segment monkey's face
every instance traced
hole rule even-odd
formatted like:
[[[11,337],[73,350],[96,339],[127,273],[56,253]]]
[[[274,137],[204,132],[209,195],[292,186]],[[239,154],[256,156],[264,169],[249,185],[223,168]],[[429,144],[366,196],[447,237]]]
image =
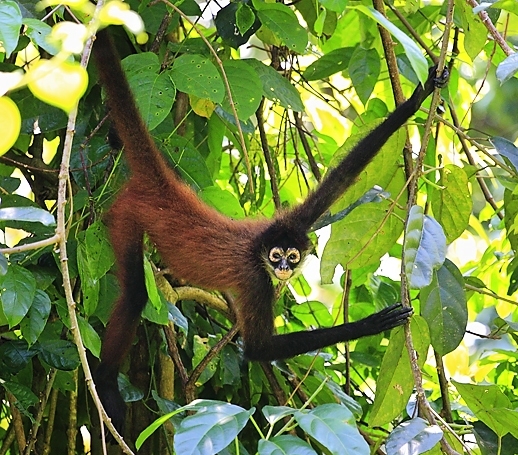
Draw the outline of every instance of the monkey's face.
[[[284,249],[280,247],[273,247],[268,254],[267,263],[273,274],[276,278],[282,281],[289,280],[293,275],[296,268],[300,265],[301,259],[301,252],[296,248],[290,248]]]

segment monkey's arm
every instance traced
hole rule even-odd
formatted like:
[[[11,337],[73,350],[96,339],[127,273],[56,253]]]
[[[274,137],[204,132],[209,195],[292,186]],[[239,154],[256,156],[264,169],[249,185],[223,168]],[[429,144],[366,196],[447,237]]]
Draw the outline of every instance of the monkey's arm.
[[[393,305],[356,322],[346,323],[332,327],[277,335],[273,335],[273,306],[267,302],[267,298],[273,299],[273,290],[272,286],[263,287],[263,292],[259,292],[261,287],[254,282],[246,296],[242,296],[239,300],[242,315],[238,319],[240,323],[240,331],[245,344],[245,357],[250,360],[267,361],[285,359],[301,354],[313,351],[342,342],[353,340],[383,332],[406,323],[413,312],[412,308],[404,307],[400,304]],[[253,313],[254,320],[245,316]],[[250,307],[254,308],[254,312],[246,311]]]
[[[301,226],[308,230],[317,220],[354,182],[356,178],[369,163],[388,140],[409,118],[417,112],[425,99],[437,88],[443,87],[447,82],[449,74],[446,68],[440,77],[436,77],[436,67],[431,67],[428,78],[424,86],[420,85],[415,89],[411,97],[395,109],[384,121],[365,136],[336,167],[330,170],[318,188],[299,206],[294,209],[290,214]]]

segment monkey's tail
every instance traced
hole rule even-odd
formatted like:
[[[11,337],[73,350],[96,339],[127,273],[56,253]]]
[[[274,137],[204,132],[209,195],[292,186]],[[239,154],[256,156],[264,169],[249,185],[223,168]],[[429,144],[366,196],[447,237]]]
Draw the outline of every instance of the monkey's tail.
[[[101,81],[107,93],[108,102],[111,118],[115,126],[117,134],[124,145],[126,158],[133,173],[144,177],[148,177],[154,180],[164,178],[167,174],[167,166],[150,136],[138,109],[134,98],[120,62],[120,58],[112,39],[107,29],[99,30],[92,50]]]

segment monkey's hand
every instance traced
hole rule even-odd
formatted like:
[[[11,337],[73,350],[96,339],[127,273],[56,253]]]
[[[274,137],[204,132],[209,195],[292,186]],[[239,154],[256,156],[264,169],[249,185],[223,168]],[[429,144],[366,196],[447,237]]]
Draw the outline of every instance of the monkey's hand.
[[[405,324],[413,313],[413,309],[410,307],[403,307],[402,304],[394,304],[374,314],[354,323],[356,329],[363,333],[363,336],[376,334],[393,328]]]

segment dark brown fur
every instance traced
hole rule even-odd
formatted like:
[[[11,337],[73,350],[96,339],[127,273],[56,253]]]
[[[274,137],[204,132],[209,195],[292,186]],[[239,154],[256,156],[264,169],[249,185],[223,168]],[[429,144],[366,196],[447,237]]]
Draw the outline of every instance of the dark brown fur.
[[[176,277],[196,286],[211,290],[230,291],[236,296],[236,316],[245,345],[245,355],[252,360],[269,360],[286,358],[337,343],[381,332],[406,322],[412,310],[395,305],[360,321],[312,331],[274,335],[272,306],[274,297],[273,285],[262,259],[272,247],[296,248],[303,253],[310,245],[306,231],[346,190],[386,141],[418,108],[435,87],[435,77],[431,75],[425,87],[418,87],[410,99],[402,105],[353,149],[345,159],[329,173],[320,186],[299,206],[270,220],[231,220],[204,204],[189,187],[168,168],[141,120],[108,31],[102,30],[94,47],[94,54],[101,80],[107,91],[111,116],[125,149],[125,154],[133,175],[121,191],[109,214],[109,225],[113,247],[116,255],[121,293],[110,320],[103,343],[100,366],[96,373],[95,379],[102,401],[119,431],[124,421],[124,404],[117,387],[118,370],[132,342],[147,296],[144,280],[142,243],[143,234],[147,233]]]

